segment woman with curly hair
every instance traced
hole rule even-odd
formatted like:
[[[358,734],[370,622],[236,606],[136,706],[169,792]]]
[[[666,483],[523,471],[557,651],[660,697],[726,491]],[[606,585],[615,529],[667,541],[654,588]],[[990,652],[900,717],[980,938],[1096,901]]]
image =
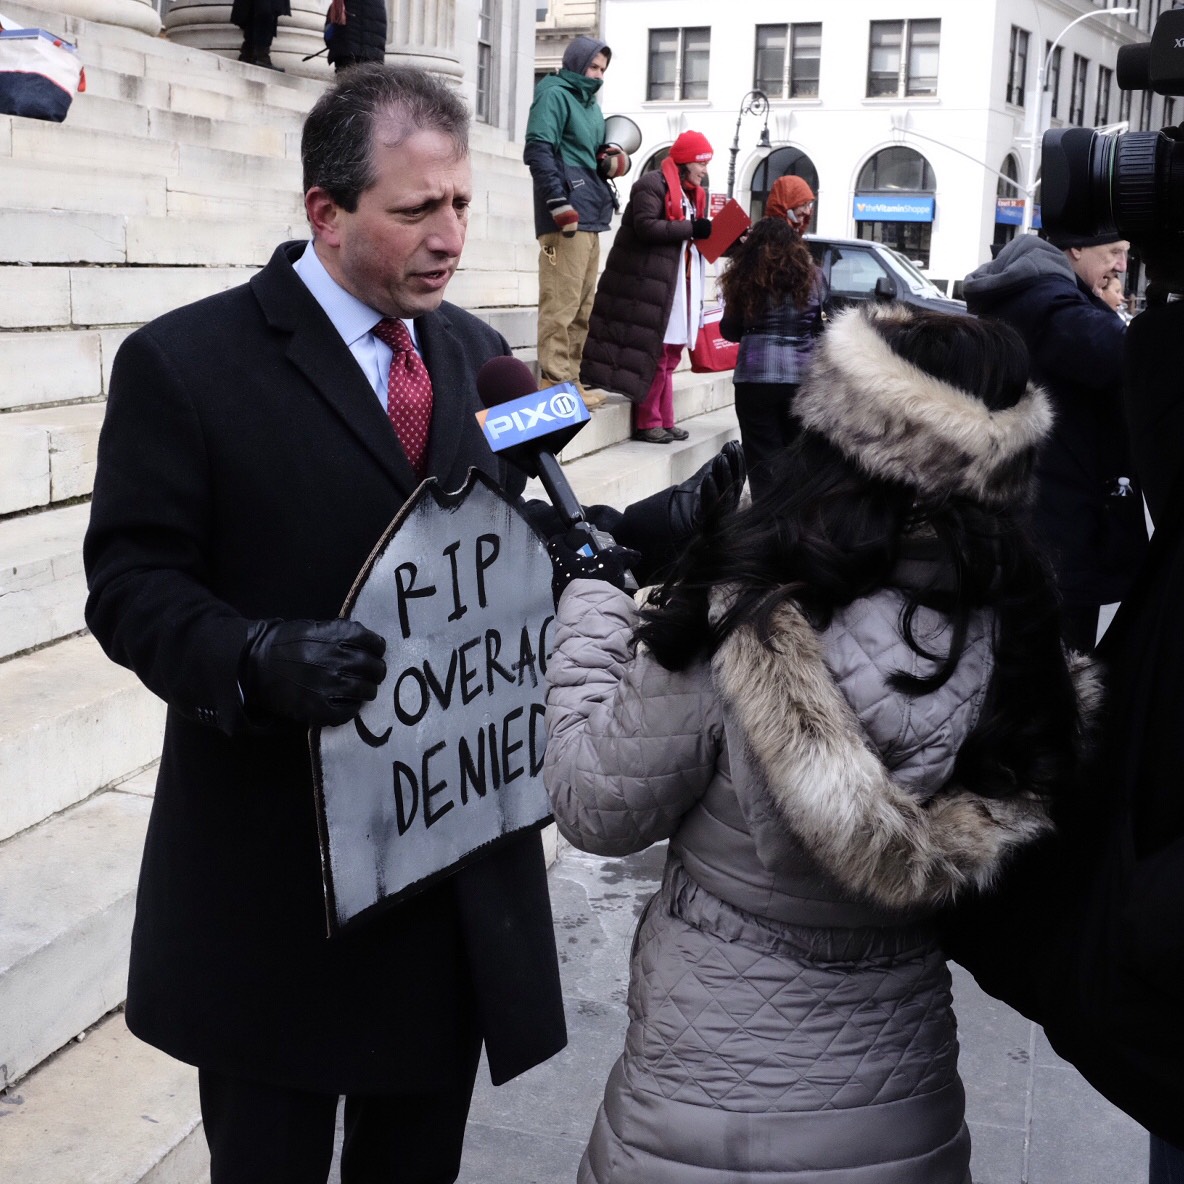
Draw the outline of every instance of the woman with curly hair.
[[[580,849],[620,856],[669,839],[663,885],[644,910],[633,945],[625,1051],[611,1072],[578,1175],[579,1184],[739,1184],[760,1178],[763,1184],[968,1184],[970,1156],[950,981],[934,922],[942,905],[989,889],[1011,855],[1051,830],[1049,808],[1077,771],[1089,671],[1073,671],[1062,646],[1053,580],[1020,523],[1036,452],[1052,424],[1047,396],[1027,381],[1027,352],[1007,325],[892,305],[844,312],[828,331],[794,408],[802,429],[762,503],[709,516],[675,572],[643,609],[611,583],[575,578],[560,594],[549,678],[544,776],[560,831]]]
[[[741,343],[734,373],[735,405],[753,497],[761,496],[771,485],[775,463],[797,432],[789,410],[823,323],[823,307],[828,286],[801,237],[784,218],[767,217],[759,220],[733,254],[719,285],[726,310],[720,326],[722,336]]]

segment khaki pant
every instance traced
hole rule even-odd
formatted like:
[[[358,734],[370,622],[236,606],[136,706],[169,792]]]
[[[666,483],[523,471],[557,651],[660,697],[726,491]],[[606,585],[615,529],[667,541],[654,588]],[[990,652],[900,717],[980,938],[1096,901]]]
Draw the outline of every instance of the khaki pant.
[[[578,381],[582,353],[587,334],[599,268],[599,233],[578,231],[568,238],[557,232],[540,235],[538,325],[537,348],[540,377],[544,385]]]

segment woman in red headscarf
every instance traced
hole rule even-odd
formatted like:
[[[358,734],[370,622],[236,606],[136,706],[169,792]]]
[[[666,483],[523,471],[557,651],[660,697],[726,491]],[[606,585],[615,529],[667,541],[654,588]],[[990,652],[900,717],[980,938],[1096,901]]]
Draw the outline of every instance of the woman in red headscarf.
[[[798,176],[788,175],[777,179],[770,190],[764,216],[785,219],[800,236],[806,232],[813,217],[816,199],[814,192],[805,180]]]
[[[664,444],[689,435],[674,423],[672,376],[684,349],[694,345],[703,316],[704,261],[694,243],[710,234],[706,192],[702,184],[713,149],[703,134],[689,130],[678,136],[661,168],[645,174],[635,183],[597,288],[581,370],[582,384],[624,394],[635,403],[633,439]]]

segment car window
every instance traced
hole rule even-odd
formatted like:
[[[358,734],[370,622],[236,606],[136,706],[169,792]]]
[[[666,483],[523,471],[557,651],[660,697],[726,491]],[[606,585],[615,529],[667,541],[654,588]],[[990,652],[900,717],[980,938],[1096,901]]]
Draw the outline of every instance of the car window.
[[[901,253],[891,248],[885,248],[902,271],[910,289],[915,293],[931,298],[944,298],[944,294],[919,270],[914,263]]]
[[[873,297],[877,280],[890,274],[869,251],[853,248],[834,247],[831,261],[830,280],[832,296],[865,299]]]

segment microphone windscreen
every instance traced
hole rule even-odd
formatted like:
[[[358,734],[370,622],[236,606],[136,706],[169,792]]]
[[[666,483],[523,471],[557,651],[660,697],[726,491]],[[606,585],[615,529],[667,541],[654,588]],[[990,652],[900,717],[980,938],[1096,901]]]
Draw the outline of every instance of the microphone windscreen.
[[[491,408],[536,392],[538,385],[530,368],[518,358],[510,355],[499,355],[488,360],[480,368],[476,377],[477,392],[484,407]]]

